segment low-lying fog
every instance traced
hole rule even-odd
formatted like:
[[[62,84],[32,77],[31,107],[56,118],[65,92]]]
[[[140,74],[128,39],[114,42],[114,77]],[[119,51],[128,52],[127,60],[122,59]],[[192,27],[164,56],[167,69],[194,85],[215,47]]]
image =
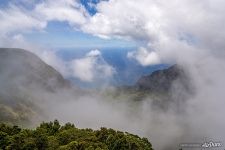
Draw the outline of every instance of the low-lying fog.
[[[26,98],[37,106],[39,110],[38,114],[32,118],[34,125],[41,121],[57,119],[62,122],[73,122],[77,127],[84,128],[99,128],[103,126],[106,127],[126,131],[146,137],[152,142],[155,149],[177,149],[180,143],[201,143],[205,138],[223,142],[225,139],[223,132],[225,122],[223,118],[224,110],[224,98],[225,94],[223,90],[225,83],[224,74],[225,76],[225,64],[223,59],[213,55],[203,53],[198,55],[200,57],[204,56],[204,59],[194,59],[179,63],[180,65],[186,72],[192,85],[193,91],[190,96],[184,98],[189,98],[184,101],[180,93],[188,93],[181,88],[177,82],[174,82],[172,93],[173,100],[169,104],[164,102],[166,106],[168,104],[168,109],[164,110],[159,107],[155,107],[151,97],[144,98],[143,100],[133,101],[127,92],[116,96],[112,94],[117,90],[113,87],[102,87],[102,88],[87,90],[82,90],[76,87],[59,89],[53,92],[44,90],[42,89],[34,83],[29,83],[25,84],[19,80],[11,81],[22,91]],[[3,90],[5,95],[10,95],[12,91],[6,90],[7,86],[1,86],[1,92]],[[3,82],[10,81],[10,79],[5,76]],[[10,68],[9,72],[16,73],[14,68]],[[4,74],[3,73],[1,77],[2,79]]]

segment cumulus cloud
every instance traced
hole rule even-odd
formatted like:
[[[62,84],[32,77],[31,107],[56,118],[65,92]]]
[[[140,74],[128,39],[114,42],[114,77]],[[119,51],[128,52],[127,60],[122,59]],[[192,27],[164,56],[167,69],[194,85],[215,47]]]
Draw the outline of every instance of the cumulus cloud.
[[[88,14],[80,3],[79,4],[77,0],[60,0],[56,2],[55,1],[47,0],[39,4],[37,4],[34,11],[38,17],[45,19],[47,21],[53,21],[51,20],[60,21],[66,21],[72,26],[79,25],[83,25],[81,24],[85,23],[86,19],[88,16]]]
[[[159,1],[149,0],[142,0],[138,2],[134,0],[120,0],[101,1],[95,6],[97,11],[96,15],[90,16],[82,5],[78,0],[53,1],[49,0],[45,0],[41,1],[36,1],[30,4],[33,7],[25,7],[13,1],[9,3],[6,7],[0,9],[0,18],[2,22],[0,26],[0,34],[5,37],[9,37],[13,34],[18,34],[34,30],[44,30],[49,21],[56,21],[67,22],[75,29],[104,38],[122,38],[130,40],[144,41],[147,44],[142,46],[150,51],[155,50],[160,56],[167,57],[168,53],[173,53],[179,49],[171,49],[169,45],[175,43],[185,46],[185,45],[189,45],[206,49],[217,49],[219,52],[224,46],[224,42],[225,35],[221,30],[225,21],[224,17],[225,11],[222,6],[224,6],[224,1],[220,0],[213,1],[211,0],[201,1],[197,2],[192,0],[172,1],[168,4],[168,1],[163,0]],[[174,56],[169,55],[169,59]],[[26,3],[26,1],[21,2]]]
[[[22,9],[12,4],[8,7],[3,9],[0,9],[0,19],[2,23],[0,25],[0,34],[3,35],[10,34],[14,32],[19,32],[21,33],[30,31],[33,29],[41,29],[45,27],[46,26],[46,22],[34,17],[29,11]]]
[[[73,73],[74,77],[76,77],[82,80],[82,81],[86,81],[89,82],[93,81],[94,75],[93,73],[94,61],[92,58],[80,58],[82,59],[77,59],[73,61],[72,62],[71,66],[72,66]]]
[[[86,20],[89,16],[84,7],[80,4],[78,0],[61,0],[57,1],[45,0],[40,2],[36,1],[32,2],[21,1],[21,3],[15,1],[9,2],[8,3],[5,7],[0,9],[0,18],[2,22],[0,26],[0,34],[3,35],[10,37],[10,35],[14,34],[27,32],[35,30],[44,30],[49,22],[52,21],[68,22],[69,24],[70,25],[76,29],[79,29],[80,26],[86,22]],[[30,7],[25,7],[27,5]]]
[[[128,52],[127,56],[128,58],[137,60],[141,65],[146,66],[150,65],[159,64],[160,62],[160,61],[159,57],[157,53],[153,51],[151,52],[147,52],[149,51],[145,48],[142,47],[140,48],[136,51]]]
[[[101,55],[101,52],[98,50],[93,50],[89,52],[82,58],[76,59],[75,59],[69,63],[69,66],[71,70],[71,76],[79,79],[82,81],[86,82],[90,82],[108,79],[112,77],[115,73],[116,72],[115,69],[106,62]]]
[[[55,54],[54,50],[48,47],[43,47],[34,43],[28,42],[28,40],[24,37],[24,33],[30,33],[28,32],[38,31],[42,32],[47,26],[50,21],[54,21],[67,22],[72,27],[77,30],[84,22],[85,24],[87,17],[88,19],[88,14],[82,5],[78,0],[65,0],[53,1],[49,0],[37,1],[31,1],[23,0],[21,1],[12,1],[8,2],[5,6],[0,8],[0,19],[2,23],[0,25],[0,47],[13,47],[26,49],[34,53],[47,63],[55,68],[66,77],[71,77],[69,76],[73,74],[69,71],[71,71],[68,67],[70,63],[64,61]]]
[[[148,126],[154,126],[149,132],[148,136],[152,139],[156,149],[175,149],[174,144],[178,142],[193,142],[201,140],[201,138],[206,137],[223,141],[225,140],[224,135],[220,132],[224,130],[225,123],[222,114],[224,114],[224,92],[221,90],[224,89],[225,81],[224,79],[225,73],[224,69],[225,65],[225,31],[223,33],[225,21],[225,1],[221,0],[206,0],[202,1],[186,0],[172,0],[168,2],[167,0],[112,0],[100,2],[97,6],[97,14],[92,17],[80,28],[85,32],[104,38],[121,38],[138,41],[145,41],[141,48],[138,48],[136,52],[129,52],[126,57],[134,59],[144,66],[160,63],[177,63],[187,71],[190,78],[190,82],[193,82],[195,92],[188,101],[181,114],[174,113],[173,108],[169,109],[173,114],[166,113],[162,113],[162,118],[157,115],[157,119],[149,122]],[[177,88],[172,94],[177,95],[181,89]],[[148,114],[152,115],[147,111],[144,115]],[[159,125],[156,125],[158,121]]]
[[[100,51],[96,49],[97,50],[93,50],[88,53],[87,52],[87,56],[93,57],[92,56],[94,57],[95,56],[100,56],[101,54],[101,52]]]
[[[177,55],[181,56],[185,54],[191,55],[188,53],[194,49],[202,49],[220,51],[225,47],[223,40],[225,38],[225,34],[221,31],[225,22],[224,12],[224,0],[218,0],[214,1],[210,0],[196,2],[191,0],[171,1],[169,3],[165,0],[158,1],[152,0],[142,0],[138,2],[134,0],[112,0],[110,1],[102,1],[97,6],[98,13],[92,17],[81,27],[83,31],[104,38],[111,38],[116,37],[141,41],[146,41],[145,49],[148,49],[149,54],[145,55],[153,55],[152,50],[162,57],[163,62],[171,61],[177,61]],[[140,64],[146,65],[144,62]],[[182,59],[183,62],[186,59]]]
[[[175,62],[184,66],[190,73],[190,78],[194,81],[196,95],[191,99],[185,109],[188,113],[185,117],[174,114],[171,115],[161,114],[172,120],[159,118],[148,124],[154,126],[149,132],[149,136],[156,148],[161,149],[166,149],[166,145],[176,145],[178,137],[183,142],[190,141],[191,143],[195,139],[200,139],[205,136],[222,140],[225,138],[219,132],[224,129],[224,121],[220,117],[223,112],[224,95],[221,91],[224,87],[225,83],[222,76],[225,75],[224,69],[224,47],[225,33],[220,31],[224,29],[223,24],[225,23],[224,10],[224,1],[219,0],[215,1],[188,1],[184,0],[180,1],[159,1],[143,0],[141,1],[125,0],[115,1],[103,2],[98,5],[98,14],[91,18],[89,24],[86,24],[83,28],[84,31],[102,37],[117,37],[121,38],[148,41],[144,48],[140,48],[135,52],[131,52],[127,54],[128,58],[132,58],[136,60],[143,66],[159,63]],[[156,122],[160,122],[160,127],[158,128],[153,125]],[[174,94],[179,93],[179,89],[177,89]],[[168,137],[172,140],[168,140],[168,138],[162,139],[162,137]],[[198,126],[205,126],[199,130]],[[186,121],[179,121],[184,118],[186,118]],[[170,134],[167,130],[173,130]]]
[[[104,1],[100,2],[97,6],[98,13],[93,16],[93,17],[89,19],[87,23],[81,27],[84,32],[90,33],[100,37],[106,38],[115,37],[132,38],[135,36],[141,39],[145,39],[147,35],[144,31],[145,31],[143,26],[144,18],[140,12],[132,8],[135,8],[136,2],[134,1],[126,1],[122,0],[124,1]]]

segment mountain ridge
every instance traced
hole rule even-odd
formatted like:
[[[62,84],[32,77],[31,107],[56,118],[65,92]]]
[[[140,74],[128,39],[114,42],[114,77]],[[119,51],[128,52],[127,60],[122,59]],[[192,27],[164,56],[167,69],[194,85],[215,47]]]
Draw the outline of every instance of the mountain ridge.
[[[171,66],[166,69],[159,70],[155,71],[148,75],[142,76],[139,79],[134,86],[137,90],[147,90],[153,92],[161,93],[165,92],[169,92],[173,85],[174,81],[179,80],[181,81],[183,85],[185,81],[183,81],[187,78],[185,72],[181,67],[176,64]]]
[[[37,56],[30,52],[22,49],[12,48],[0,48],[0,84],[1,82],[0,91],[0,122],[6,122],[16,124],[29,124],[31,118],[35,118],[38,120],[39,116],[43,113],[42,109],[37,104],[41,103],[46,100],[47,100],[44,95],[48,94],[50,95],[64,89],[70,89],[71,85],[69,81],[63,78],[61,74],[52,67],[48,65]],[[52,99],[48,99],[49,101]]]
[[[56,87],[69,87],[69,81],[64,79],[62,75],[52,67],[41,60],[39,57],[32,53],[23,49],[11,48],[0,48],[0,73],[13,79],[15,78],[18,79],[18,75],[23,82],[27,82],[23,84],[32,84],[32,82],[35,82],[41,84],[48,90],[50,90],[54,91]],[[22,79],[24,76],[24,80]],[[8,70],[11,69],[12,71]]]

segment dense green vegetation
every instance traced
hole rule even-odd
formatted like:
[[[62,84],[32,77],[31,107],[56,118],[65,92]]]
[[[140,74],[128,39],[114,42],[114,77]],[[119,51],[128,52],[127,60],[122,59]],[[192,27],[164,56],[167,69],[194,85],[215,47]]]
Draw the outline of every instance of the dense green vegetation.
[[[31,129],[22,129],[17,126],[12,126],[2,123],[0,125],[0,149],[13,150],[34,150],[32,149],[41,150],[47,149],[49,150],[53,150],[57,149],[62,150],[152,150],[151,144],[147,138],[141,138],[135,135],[125,132],[116,131],[112,129],[102,128],[100,130],[84,129],[79,129],[69,122],[64,125],[62,127],[56,119],[54,122],[41,123],[40,126],[33,130]]]

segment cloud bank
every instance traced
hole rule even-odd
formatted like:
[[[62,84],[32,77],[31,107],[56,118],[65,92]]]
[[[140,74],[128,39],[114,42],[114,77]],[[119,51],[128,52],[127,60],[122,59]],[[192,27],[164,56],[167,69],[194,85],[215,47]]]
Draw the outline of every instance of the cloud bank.
[[[93,16],[90,16],[88,12],[78,0],[69,0],[53,2],[49,0],[44,0],[44,1],[28,3],[21,1],[21,3],[9,2],[6,7],[0,9],[0,18],[2,22],[0,26],[0,31],[1,45],[5,44],[7,40],[12,40],[16,35],[34,31],[43,32],[47,26],[48,23],[52,21],[66,22],[74,29],[103,38],[122,38],[128,40],[140,41],[144,44],[139,48],[135,54],[133,53],[131,58],[135,59],[141,64],[145,66],[163,62],[164,63],[180,61],[186,60],[183,57],[187,55],[192,55],[192,50],[196,53],[203,51],[213,51],[212,53],[217,55],[224,54],[223,52],[225,35],[222,31],[224,22],[224,0],[209,0],[196,2],[191,0],[171,1],[168,5],[168,1],[164,0],[142,0],[138,2],[134,0],[120,0],[100,1],[96,4],[93,4],[97,11]],[[140,55],[145,55],[144,58]],[[144,52],[143,48],[147,50]]]
[[[112,0],[107,2],[100,2],[97,6],[98,13],[94,16],[88,19],[87,23],[82,26],[82,30],[100,37],[110,38],[115,37],[131,39],[135,40],[146,41],[145,48],[148,50],[150,57],[152,52],[157,54],[163,62],[172,61],[177,61],[178,57],[182,57],[182,55],[189,55],[193,49],[197,49],[197,52],[203,50],[211,50],[222,51],[224,44],[223,40],[225,36],[221,30],[225,21],[224,16],[224,1],[220,0],[213,1],[211,0],[197,2],[188,0],[174,1],[169,2],[165,0],[158,1],[148,0],[143,0],[139,2],[132,0],[124,0],[120,1],[116,0]],[[136,55],[135,59],[140,60],[140,55]],[[150,61],[146,64],[150,65],[156,61]],[[141,64],[146,65],[145,63],[139,61]]]
[[[21,1],[21,3],[9,2],[8,1],[8,5],[5,7],[0,9],[0,17],[2,21],[2,23],[0,27],[0,34],[2,35],[9,36],[10,34],[14,34],[18,32],[21,33],[30,31],[35,30],[44,30],[49,22],[52,21],[59,21],[63,22],[64,21],[68,22],[71,26],[81,25],[86,22],[86,18],[88,18],[88,14],[85,10],[84,8],[78,1],[74,0],[60,0],[56,2],[54,2],[50,0],[43,0],[45,1],[26,3]],[[29,6],[25,7],[25,5],[26,4]]]
[[[81,120],[81,124],[85,126],[86,124],[97,125],[96,120],[100,118],[102,125],[108,125],[114,127],[131,130],[135,133],[139,133],[149,137],[156,149],[172,149],[174,143],[179,144],[178,142],[194,142],[204,137],[208,137],[218,140],[225,141],[223,133],[225,122],[223,117],[225,101],[224,100],[225,95],[223,90],[225,83],[225,34],[224,30],[225,18],[225,0],[204,0],[199,1],[191,0],[142,0],[138,1],[134,0],[119,0],[101,1],[96,6],[97,13],[90,17],[87,12],[79,2],[80,1],[70,0],[53,2],[46,0],[31,5],[29,9],[22,6],[17,6],[12,3],[5,8],[0,10],[0,20],[1,18],[0,31],[1,45],[11,45],[11,41],[16,40],[25,43],[22,38],[23,32],[31,32],[34,30],[42,31],[50,21],[61,21],[66,22],[76,30],[91,34],[98,37],[110,39],[117,38],[138,41],[142,41],[143,45],[136,51],[127,54],[128,58],[134,59],[142,65],[146,66],[159,63],[177,63],[183,67],[188,73],[194,85],[195,94],[190,98],[183,108],[183,113],[178,113],[173,110],[173,105],[166,113],[157,111],[151,109],[151,99],[142,103],[137,113],[133,117],[125,114],[127,109],[126,105],[119,104],[112,108],[110,104],[103,105],[104,98],[82,98],[75,106],[81,109],[91,103],[94,107],[87,109],[93,115],[95,119]],[[70,70],[74,70],[74,75],[84,81],[91,81],[95,79],[94,75],[98,75],[99,71],[109,77],[113,72],[107,64],[96,65],[100,55],[99,51],[92,51],[84,57],[71,61]],[[68,72],[65,62],[61,62],[52,55],[52,57],[43,57],[57,67],[64,72]],[[74,105],[69,106],[65,103],[61,110],[66,107],[69,112],[61,115],[62,119],[73,111]],[[82,119],[83,111],[76,108],[76,118]],[[172,94],[176,97],[181,89],[177,88]],[[51,114],[56,114],[55,110]]]

